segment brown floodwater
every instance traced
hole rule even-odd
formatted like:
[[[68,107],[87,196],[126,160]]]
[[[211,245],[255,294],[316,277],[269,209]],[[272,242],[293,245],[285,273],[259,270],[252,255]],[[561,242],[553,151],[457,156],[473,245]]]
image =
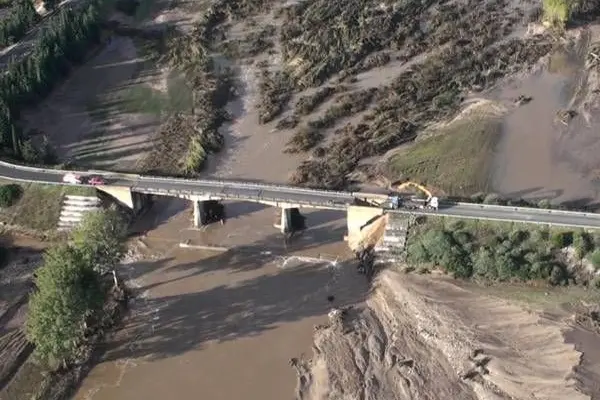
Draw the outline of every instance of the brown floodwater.
[[[492,179],[493,185],[496,191],[505,195],[516,198],[546,198],[558,202],[573,202],[573,205],[587,205],[599,198],[598,174],[600,163],[597,158],[597,152],[600,147],[600,136],[582,116],[577,115],[567,126],[560,121],[557,115],[559,111],[574,110],[575,96],[583,84],[585,88],[585,76],[573,71],[550,72],[546,69],[541,69],[534,74],[514,79],[491,93],[491,98],[505,104],[510,111],[505,118],[503,135],[497,147]],[[533,99],[525,105],[515,106],[514,102],[520,95],[529,96]]]
[[[124,325],[107,344],[103,360],[91,370],[73,398],[84,400],[186,398],[221,399],[293,399],[297,378],[294,369],[289,366],[290,358],[311,354],[313,327],[326,321],[326,314],[333,307],[357,302],[364,298],[367,288],[364,278],[355,272],[350,253],[342,239],[345,229],[344,214],[319,210],[306,213],[308,230],[286,245],[273,225],[277,210],[248,203],[226,203],[229,218],[225,225],[214,225],[201,230],[190,229],[191,212],[179,200],[157,202],[154,208],[162,212],[148,214],[137,228],[147,232],[138,243],[147,255],[144,261],[127,264],[122,270],[136,294]],[[179,248],[180,242],[231,247],[236,247],[228,253]]]

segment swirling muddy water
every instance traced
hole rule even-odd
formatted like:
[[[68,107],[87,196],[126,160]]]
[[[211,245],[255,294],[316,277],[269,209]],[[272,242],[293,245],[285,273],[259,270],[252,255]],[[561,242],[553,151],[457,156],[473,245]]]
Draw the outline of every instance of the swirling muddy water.
[[[227,204],[231,217],[224,226],[217,225],[201,231],[189,229],[191,213],[187,210],[177,212],[166,220],[149,216],[147,223],[157,226],[140,239],[149,255],[147,260],[124,265],[122,270],[135,294],[123,327],[107,343],[105,356],[84,380],[74,398],[83,400],[189,398],[218,399],[293,399],[297,376],[289,364],[290,359],[304,353],[310,355],[314,325],[326,322],[326,314],[333,307],[361,301],[366,291],[366,283],[349,260],[351,255],[343,240],[344,214],[319,211],[306,214],[310,229],[286,245],[273,225],[275,210],[244,203]],[[212,252],[179,248],[179,242],[234,247],[230,252]]]

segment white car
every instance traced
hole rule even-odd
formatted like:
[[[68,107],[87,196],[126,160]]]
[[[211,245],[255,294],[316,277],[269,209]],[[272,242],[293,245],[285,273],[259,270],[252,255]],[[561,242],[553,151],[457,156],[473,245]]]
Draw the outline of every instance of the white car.
[[[82,181],[81,177],[72,173],[69,173],[65,174],[62,180],[65,183],[76,184],[80,184],[83,182]]]

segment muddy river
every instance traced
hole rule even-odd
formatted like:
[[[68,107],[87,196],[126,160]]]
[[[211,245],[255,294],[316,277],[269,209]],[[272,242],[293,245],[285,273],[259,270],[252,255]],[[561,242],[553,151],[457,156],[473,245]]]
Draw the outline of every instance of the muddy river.
[[[129,263],[122,268],[136,294],[124,327],[109,341],[103,361],[93,368],[75,395],[75,399],[110,400],[114,399],[183,398],[234,399],[238,398],[277,399],[293,398],[297,378],[294,369],[289,366],[290,359],[305,353],[310,357],[313,327],[324,322],[331,307],[358,301],[363,298],[368,285],[348,260],[352,256],[342,239],[345,228],[344,214],[319,211],[306,214],[309,230],[286,245],[274,226],[276,210],[245,203],[225,204],[230,213],[227,223],[200,230],[191,229],[191,213],[182,203],[167,201],[154,207],[162,212],[147,216],[138,228],[147,232],[138,242],[138,247],[146,254],[145,261]],[[229,252],[211,252],[194,248],[179,248],[182,241],[191,246],[210,245],[237,248]]]
[[[520,78],[515,78],[491,93],[490,98],[499,101],[510,110],[505,118],[503,135],[497,147],[497,154],[494,165],[493,182],[494,189],[498,192],[513,198],[548,199],[557,202],[571,202],[573,206],[589,205],[597,201],[600,195],[599,175],[600,167],[597,156],[600,145],[600,139],[595,128],[597,112],[581,102],[592,94],[598,82],[582,68],[580,60],[565,60],[560,69],[540,68],[536,73]],[[514,103],[519,96],[529,97],[532,101],[519,106]],[[573,118],[562,119],[565,112],[573,112]]]

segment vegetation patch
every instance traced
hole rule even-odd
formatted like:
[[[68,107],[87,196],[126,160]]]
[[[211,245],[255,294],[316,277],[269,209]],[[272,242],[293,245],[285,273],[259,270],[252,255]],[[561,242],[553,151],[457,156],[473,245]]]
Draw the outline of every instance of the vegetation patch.
[[[550,24],[555,27],[564,28],[570,18],[573,8],[578,0],[543,0],[543,17],[544,21]]]
[[[125,303],[125,294],[114,267],[125,252],[126,224],[116,210],[104,210],[88,214],[82,225],[72,233],[71,242],[59,244],[47,250],[42,265],[36,272],[34,293],[30,296],[26,328],[27,339],[34,344],[34,360],[48,373],[40,384],[36,398],[62,398],[70,387],[64,384],[65,379],[75,385],[73,371],[81,370],[83,364],[91,358],[91,349],[102,337],[104,331],[113,325]],[[63,396],[55,397],[59,393]]]
[[[594,265],[594,255],[600,246],[600,236],[596,233],[592,233],[581,230],[551,229],[534,225],[513,224],[431,217],[423,220],[411,229],[407,247],[408,262],[414,266],[440,268],[456,277],[492,281],[522,281],[543,280],[556,285],[571,283],[596,284],[598,266]]]
[[[259,119],[259,123],[264,124],[271,121],[282,113],[290,99],[292,94],[292,87],[290,87],[290,80],[287,74],[281,71],[271,72],[266,68],[261,71],[261,76],[259,85],[260,101],[258,107]]]
[[[275,44],[273,39],[276,32],[276,27],[272,25],[267,25],[250,32],[243,38],[241,39],[228,40],[220,45],[224,54],[233,59],[243,59],[253,57],[273,48]]]
[[[441,189],[445,192],[455,195],[469,195],[473,193],[489,191],[490,164],[495,146],[501,134],[501,121],[499,117],[486,112],[470,112],[467,116],[459,117],[450,123],[432,130],[432,135],[409,145],[389,158],[387,163],[388,175],[394,181],[411,179]]]
[[[0,20],[0,48],[14,44],[24,37],[28,30],[32,28],[40,19],[40,17],[34,7],[33,1],[29,0],[19,0],[13,4],[6,17]]]
[[[183,74],[191,87],[192,95],[192,106],[189,112],[180,112],[168,119],[161,127],[157,135],[157,144],[150,155],[142,164],[142,170],[148,173],[192,176],[197,173],[203,165],[208,155],[219,151],[223,144],[223,137],[217,129],[229,118],[224,108],[232,95],[233,86],[230,71],[216,67],[210,54],[217,28],[228,16],[227,9],[216,4],[207,9],[200,20],[188,35],[173,37],[167,47],[168,51],[163,60],[170,68]]]
[[[319,130],[309,125],[298,130],[294,135],[288,142],[286,145],[285,153],[298,153],[308,151],[315,147],[323,140],[324,136]]]
[[[11,206],[1,210],[0,215],[1,220],[10,225],[16,225],[28,229],[45,232],[52,231],[56,229],[63,201],[65,195],[76,195],[95,196],[95,189],[86,187],[75,187],[55,185],[32,184],[23,185],[21,197]]]
[[[344,188],[348,183],[348,176],[362,159],[382,154],[391,149],[414,140],[418,132],[423,130],[434,122],[442,120],[457,112],[465,89],[479,85],[484,88],[505,74],[516,72],[527,65],[531,65],[550,50],[551,45],[538,37],[530,42],[510,40],[499,45],[495,48],[484,49],[476,59],[472,57],[473,53],[468,48],[460,47],[449,48],[438,55],[429,57],[427,61],[402,74],[380,93],[374,109],[367,114],[360,123],[347,129],[327,146],[325,159],[307,161],[300,166],[292,178],[292,183],[315,187]],[[494,71],[492,74],[483,71]]]
[[[52,16],[48,28],[44,30],[39,40],[35,43],[30,55],[9,65],[7,72],[0,78],[0,141],[4,153],[18,159],[25,159],[25,154],[22,149],[27,141],[22,134],[18,121],[20,111],[23,107],[35,105],[48,94],[56,84],[67,76],[71,64],[77,64],[82,62],[88,50],[100,41],[100,0],[95,0],[81,10],[76,10],[69,8],[62,9],[58,14]],[[37,160],[24,160],[34,162]]]
[[[22,186],[15,184],[7,184],[0,186],[0,207],[5,208],[10,207],[16,203],[20,198],[23,192]]]
[[[308,95],[300,97],[296,103],[294,109],[295,114],[302,116],[308,115],[314,111],[318,106],[336,94],[348,90],[348,87],[343,85],[339,85],[337,86],[326,86],[315,91],[312,95]]]
[[[175,73],[171,73],[167,78],[166,87],[166,91],[164,92],[154,89],[148,85],[142,83],[126,88],[118,95],[119,100],[112,99],[111,101],[120,101],[122,110],[126,112],[135,113],[150,114],[156,116],[172,115],[179,112],[186,113],[191,112],[192,94],[183,77]]]

